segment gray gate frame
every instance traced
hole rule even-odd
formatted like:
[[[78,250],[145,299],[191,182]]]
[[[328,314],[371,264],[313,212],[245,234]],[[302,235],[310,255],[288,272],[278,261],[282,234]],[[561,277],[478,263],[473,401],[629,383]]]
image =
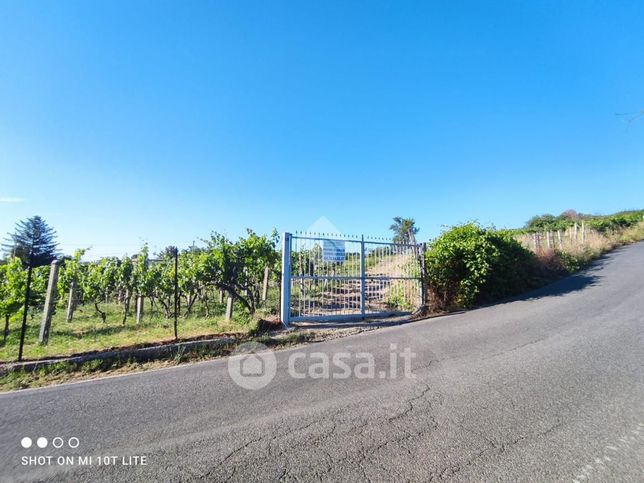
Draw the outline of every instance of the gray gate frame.
[[[363,235],[360,240],[360,314],[327,315],[292,318],[290,313],[291,283],[292,278],[291,269],[292,233],[285,232],[282,236],[282,269],[281,292],[281,308],[280,312],[282,324],[287,328],[292,321],[307,320],[327,321],[332,320],[359,320],[367,317],[371,318],[410,314],[412,312],[396,311],[366,313],[366,283],[367,279],[365,263],[365,240]],[[371,244],[411,246],[417,246],[419,251],[420,267],[421,307],[426,305],[426,286],[424,282],[425,276],[425,255],[426,243],[410,244],[399,244],[383,242],[367,241]],[[318,237],[296,236],[300,239],[321,240],[335,240],[334,238]],[[374,279],[388,279],[396,277],[368,277]],[[332,278],[337,279],[343,277],[332,277],[328,276],[320,278]],[[412,277],[403,277],[409,279]]]

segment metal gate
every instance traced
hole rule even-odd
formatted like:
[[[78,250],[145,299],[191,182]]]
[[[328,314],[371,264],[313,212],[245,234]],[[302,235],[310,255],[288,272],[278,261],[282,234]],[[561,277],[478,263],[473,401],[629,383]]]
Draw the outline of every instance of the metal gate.
[[[328,237],[315,234],[296,234],[284,233],[282,240],[282,260],[281,311],[283,324],[287,325],[291,322],[306,320],[329,320],[407,314],[424,304],[424,285],[421,280],[424,269],[424,244],[402,244],[371,240],[360,237]]]

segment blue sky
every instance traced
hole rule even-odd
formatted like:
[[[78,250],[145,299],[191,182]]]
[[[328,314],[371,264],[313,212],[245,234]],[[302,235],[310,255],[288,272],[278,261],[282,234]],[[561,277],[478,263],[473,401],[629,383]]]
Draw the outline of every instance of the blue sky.
[[[0,232],[10,231],[17,220],[38,213],[57,229],[64,251],[91,244],[95,255],[132,253],[146,240],[154,250],[173,243],[184,247],[216,230],[237,237],[249,226],[259,232],[303,230],[324,215],[346,234],[385,235],[393,215],[415,217],[424,239],[438,234],[443,226],[473,219],[499,226],[518,227],[534,214],[569,209],[597,213],[644,207],[644,117],[629,123],[627,114],[644,110],[644,1],[514,2],[282,2],[0,1]]]

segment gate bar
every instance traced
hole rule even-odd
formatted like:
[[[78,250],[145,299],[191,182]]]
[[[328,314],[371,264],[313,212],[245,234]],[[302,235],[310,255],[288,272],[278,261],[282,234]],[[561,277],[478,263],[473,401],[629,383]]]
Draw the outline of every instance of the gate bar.
[[[365,247],[364,234],[361,238],[360,253],[360,309],[362,317],[366,316],[365,315],[366,309],[366,283],[365,254]]]
[[[291,234],[287,232],[283,233],[282,246],[282,274],[281,297],[281,320],[283,325],[288,328],[290,320],[290,302],[291,280]]]

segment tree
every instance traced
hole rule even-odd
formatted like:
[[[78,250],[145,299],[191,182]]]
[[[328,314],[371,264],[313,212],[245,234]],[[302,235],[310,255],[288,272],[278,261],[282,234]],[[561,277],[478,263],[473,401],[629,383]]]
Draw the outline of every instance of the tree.
[[[123,302],[124,310],[122,324],[125,324],[129,313],[131,299],[134,287],[134,275],[133,277],[134,266],[132,260],[129,256],[125,255],[120,261],[116,275],[116,285],[119,292],[119,299]]]
[[[210,240],[207,240],[207,251],[202,261],[201,268],[206,281],[221,290],[225,290],[234,299],[240,302],[251,314],[255,312],[260,299],[260,288],[266,266],[273,270],[279,259],[279,253],[276,249],[277,243],[277,233],[275,232],[269,237],[265,235],[259,236],[251,230],[247,230],[247,236],[233,243],[223,235],[213,233]]]
[[[580,215],[573,209],[568,209],[561,213],[558,218],[563,219],[572,220],[576,220],[580,219]]]
[[[178,283],[180,292],[185,298],[186,302],[185,306],[186,308],[185,317],[191,314],[193,306],[197,299],[200,289],[204,282],[203,270],[204,264],[207,254],[200,250],[189,249],[183,252],[179,258],[178,265]]]
[[[139,253],[135,257],[135,261],[132,274],[133,280],[133,284],[139,297],[147,296],[150,288],[150,283],[148,274],[149,268],[149,250],[147,244],[144,244]]]
[[[533,231],[544,231],[554,229],[556,229],[558,220],[557,217],[551,214],[544,214],[542,215],[536,215],[529,219],[526,223],[524,227],[525,229]]]
[[[47,265],[57,258],[59,254],[57,246],[55,230],[48,225],[40,216],[34,216],[24,220],[19,221],[15,227],[15,233],[9,234],[2,247],[8,254],[20,258],[25,266],[29,264],[33,267]]]
[[[167,246],[160,251],[154,254],[155,258],[160,259],[158,260],[170,259],[174,259],[175,250],[177,250],[178,249],[174,246],[169,245],[171,246]]]
[[[106,294],[115,287],[118,268],[118,259],[110,258],[105,258],[98,262],[89,264],[86,270],[81,273],[81,286],[85,301],[93,303],[96,311],[99,315],[104,323],[106,322],[107,313],[101,309],[100,304],[105,302]]]
[[[18,360],[22,360],[27,321],[27,313],[30,301],[32,276],[35,268],[48,265],[59,256],[57,248],[55,231],[38,215],[16,223],[15,233],[9,235],[1,247],[12,256],[20,258],[22,262],[27,268],[27,280],[25,289],[24,306]],[[43,271],[37,269],[35,281],[39,282]]]
[[[148,296],[152,290],[151,282],[153,282],[150,277],[149,266],[149,250],[147,244],[145,244],[136,256],[132,274],[134,284],[137,294],[137,310],[136,323],[139,324],[143,313],[143,305],[144,297]]]
[[[411,218],[393,217],[394,223],[389,227],[394,233],[394,237],[393,239],[394,243],[407,244],[415,244],[416,240],[415,236],[419,230],[415,225],[415,220]]]
[[[26,273],[19,258],[13,257],[5,263],[0,265],[0,316],[4,316],[4,324],[3,339],[5,342],[9,334],[9,318],[20,310],[23,304],[23,299],[25,291],[26,279]]]
[[[87,249],[77,249],[72,258],[65,258],[58,278],[58,282],[57,286],[59,294],[69,293],[68,298],[68,308],[66,317],[68,322],[72,320],[76,302],[82,293],[79,286],[82,273],[84,269],[81,260]]]
[[[174,247],[169,247],[158,255],[162,255],[159,260],[155,263],[150,264],[148,271],[148,277],[150,285],[150,291],[149,295],[151,300],[159,303],[163,308],[166,318],[172,317],[173,311],[173,297],[175,293],[175,262]]]

